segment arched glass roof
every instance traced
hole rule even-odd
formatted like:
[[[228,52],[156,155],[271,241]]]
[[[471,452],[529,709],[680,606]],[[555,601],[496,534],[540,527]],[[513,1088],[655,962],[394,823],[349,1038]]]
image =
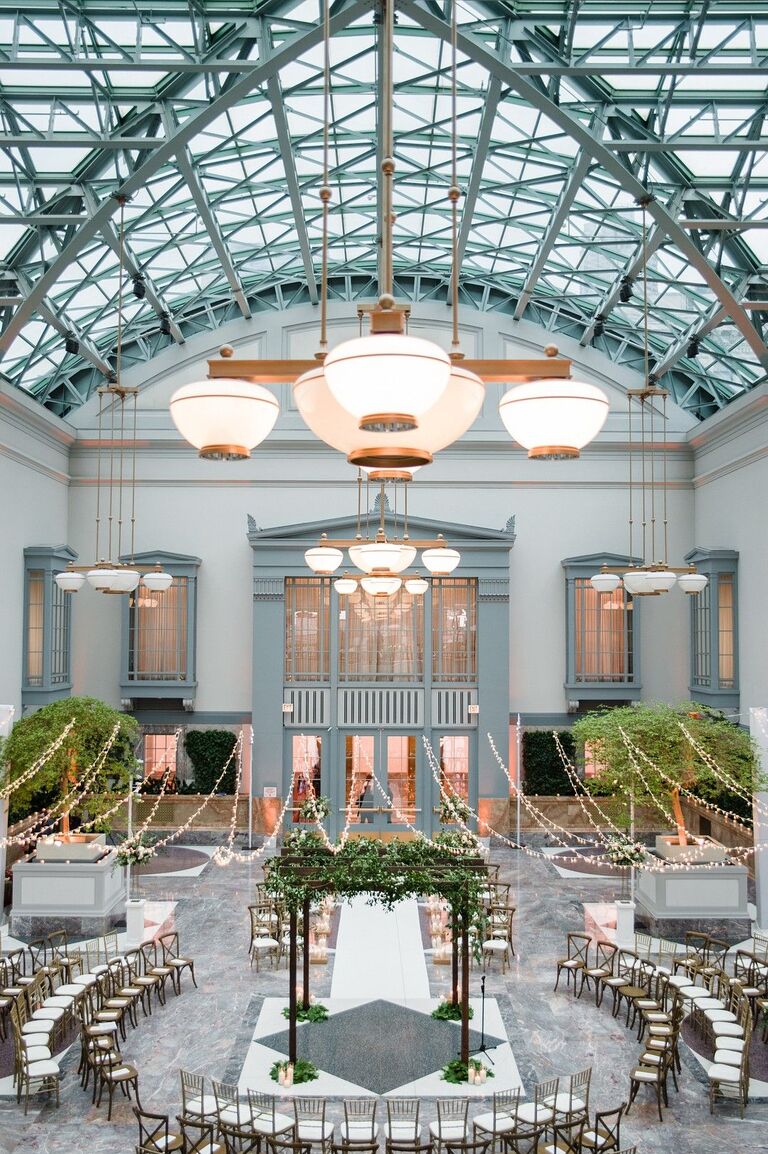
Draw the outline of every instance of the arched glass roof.
[[[319,0],[164,0],[163,5],[127,4],[122,0],[0,1],[0,373],[59,414],[81,403],[111,370],[115,351],[119,190],[128,193],[126,267],[143,278],[144,298],[127,293],[125,363],[147,360],[164,347],[238,316],[318,298],[322,148],[322,51]],[[642,368],[641,278],[644,263],[638,198],[650,190],[648,251],[651,344],[656,370],[682,406],[704,418],[767,376],[768,356],[762,328],[768,309],[768,84],[768,0],[626,0],[459,0],[459,175],[463,193],[460,241],[463,301],[478,309],[528,319],[602,350],[618,363]],[[401,299],[446,299],[450,269],[450,85],[447,0],[396,0],[396,291]],[[378,102],[377,15],[373,0],[335,0],[333,9],[330,294],[349,301],[375,298],[378,254],[376,123]]]

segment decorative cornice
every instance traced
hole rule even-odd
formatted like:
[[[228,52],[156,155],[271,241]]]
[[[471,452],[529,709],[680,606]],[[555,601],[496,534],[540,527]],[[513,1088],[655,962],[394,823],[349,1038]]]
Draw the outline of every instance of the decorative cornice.
[[[478,597],[480,602],[503,602],[509,600],[509,582],[505,579],[496,579],[480,578],[478,585]]]
[[[284,583],[282,578],[277,578],[255,577],[253,583],[253,601],[284,601]]]

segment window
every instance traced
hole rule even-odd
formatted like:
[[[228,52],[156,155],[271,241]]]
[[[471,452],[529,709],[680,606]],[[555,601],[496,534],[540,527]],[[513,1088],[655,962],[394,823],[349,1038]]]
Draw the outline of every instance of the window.
[[[76,554],[66,546],[56,548],[46,547],[28,547],[25,551],[23,690],[22,695],[24,708],[36,708],[67,694],[71,687],[70,654],[71,630],[71,595],[61,591],[54,581],[55,574],[64,570],[69,562],[76,559]]]
[[[432,581],[432,676],[434,682],[471,682],[477,680],[477,580],[473,578],[443,578]]]
[[[591,585],[590,578],[604,564],[620,570],[629,564],[629,558],[608,554],[601,554],[565,559],[562,563],[566,573],[566,670],[565,689],[573,699],[591,701],[620,701],[638,699],[641,691],[637,645],[638,631],[637,626],[638,602],[620,586],[613,593],[598,593]]]
[[[465,735],[442,736],[439,743],[440,755],[440,767],[441,785],[449,799],[456,797],[469,804],[469,736]]]
[[[196,684],[196,618],[197,572],[200,562],[199,558],[161,552],[136,555],[135,563],[150,566],[157,562],[173,576],[173,584],[164,592],[150,591],[141,584],[124,602],[124,633],[121,680],[121,688],[126,697],[144,700],[156,699],[193,701]]]
[[[392,597],[374,597],[358,587],[357,592],[339,599],[339,681],[422,681],[424,676],[424,608],[422,596],[409,594],[402,588]]]
[[[322,737],[313,735],[295,735],[292,739],[292,767],[293,779],[291,816],[293,823],[308,823],[314,826],[314,822],[301,816],[300,807],[308,800],[322,796]]]
[[[164,732],[144,732],[144,774],[145,780],[162,781],[169,769],[168,784],[172,788],[175,782],[177,772],[178,730]]]
[[[709,583],[701,593],[690,596],[691,631],[690,690],[692,697],[719,708],[738,708],[737,581],[738,553],[732,550],[697,548],[686,556],[686,561],[695,564],[697,570],[708,577]]]
[[[189,577],[174,577],[172,585],[164,592],[149,591],[140,585],[129,600],[129,636],[128,681],[154,682],[159,681],[185,682],[188,676],[188,645]]]
[[[330,664],[330,580],[326,578],[304,577],[289,578],[285,580],[285,682],[321,682],[329,680]]]

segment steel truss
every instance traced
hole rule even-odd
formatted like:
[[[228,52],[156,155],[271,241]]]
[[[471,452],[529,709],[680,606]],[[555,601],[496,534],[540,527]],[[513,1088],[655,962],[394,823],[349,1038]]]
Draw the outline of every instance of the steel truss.
[[[127,307],[125,364],[147,362],[166,345],[259,311],[318,301],[323,94],[319,0],[165,1],[162,10],[113,0],[0,1],[0,369],[7,379],[62,415],[86,399],[114,365],[117,276],[115,194],[127,194],[127,268],[144,289]],[[768,300],[767,0],[713,0],[709,3],[588,0],[459,0],[459,175],[464,194],[460,234],[463,302],[479,310],[523,318],[595,346],[619,364],[640,367],[640,302],[631,282],[642,272],[640,196],[652,193],[649,257],[652,353],[664,383],[683,406],[703,419],[765,378],[768,367],[761,302]],[[396,288],[402,298],[445,301],[450,273],[448,0],[399,0],[396,39]],[[380,232],[376,209],[378,74],[374,0],[335,0],[333,11],[331,174],[331,293],[350,302],[374,296]],[[79,343],[78,353],[65,352],[68,335]]]

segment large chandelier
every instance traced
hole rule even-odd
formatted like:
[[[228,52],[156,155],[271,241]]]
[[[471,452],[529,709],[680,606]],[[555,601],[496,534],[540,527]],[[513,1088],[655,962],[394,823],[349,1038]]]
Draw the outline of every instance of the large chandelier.
[[[170,587],[174,577],[157,565],[149,567],[135,564],[135,484],[137,408],[138,388],[123,385],[120,378],[123,333],[125,198],[120,195],[119,262],[117,337],[114,379],[107,385],[99,388],[96,509],[95,522],[95,560],[94,564],[76,565],[70,563],[65,570],[54,575],[57,586],[64,592],[77,593],[87,582],[94,590],[107,594],[132,594],[140,583],[152,592],[162,592]],[[129,472],[126,463],[126,404],[131,401],[132,442],[130,481],[124,481]],[[103,464],[103,430],[105,402],[109,398],[110,430],[108,469]],[[123,549],[124,514],[129,513],[130,562],[121,561]],[[106,529],[101,525],[106,516]],[[106,557],[101,551],[106,545]]]
[[[647,222],[647,208],[653,198],[649,196],[637,201],[642,209],[643,281],[644,383],[641,389],[627,391],[628,410],[629,472],[629,568],[622,574],[611,572],[606,565],[590,579],[593,588],[600,593],[613,593],[622,583],[626,592],[634,596],[657,596],[670,591],[676,586],[686,594],[696,595],[707,586],[708,578],[697,572],[694,566],[676,567],[668,564],[668,535],[666,454],[667,440],[667,391],[658,386],[656,378],[650,371]],[[661,531],[657,534],[656,460],[654,451],[657,417],[661,422],[663,471],[661,481]],[[641,515],[639,534],[642,556],[639,564],[634,564],[636,510]],[[635,408],[639,409],[639,441],[635,445],[633,435]],[[635,461],[639,458],[639,481],[635,481]]]
[[[483,404],[486,382],[518,384],[505,393],[500,405],[501,418],[512,437],[537,459],[573,457],[602,429],[608,409],[608,397],[594,385],[568,380],[569,365],[548,349],[550,360],[465,362],[459,334],[459,218],[457,76],[458,19],[455,5],[451,7],[451,172],[446,194],[450,206],[452,249],[450,284],[452,327],[449,353],[432,341],[408,332],[410,308],[395,302],[393,277],[395,144],[393,125],[395,0],[379,0],[378,32],[381,86],[379,122],[381,253],[377,302],[359,308],[360,335],[328,349],[329,224],[333,192],[330,182],[331,67],[330,62],[330,0],[323,0],[323,139],[320,196],[322,229],[319,346],[313,363],[231,360],[232,349],[222,349],[223,362],[211,361],[209,379],[183,386],[171,397],[171,414],[181,434],[209,459],[244,459],[271,432],[278,414],[278,403],[266,385],[291,381],[295,405],[309,429],[354,465],[377,471],[410,471],[431,463],[436,453],[460,438],[474,422]]]

